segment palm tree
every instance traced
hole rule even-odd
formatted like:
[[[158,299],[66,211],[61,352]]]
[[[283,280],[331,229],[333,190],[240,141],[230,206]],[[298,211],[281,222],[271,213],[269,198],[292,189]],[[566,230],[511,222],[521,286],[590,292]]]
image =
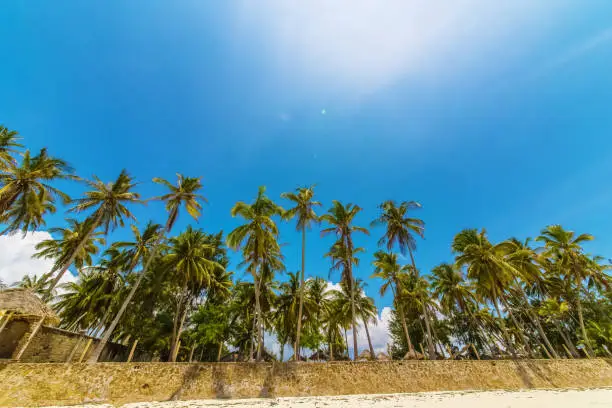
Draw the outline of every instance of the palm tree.
[[[172,279],[181,290],[178,294],[178,299],[171,344],[169,361],[176,361],[179,341],[187,315],[193,299],[197,297],[199,293],[215,286],[215,279],[218,275],[214,270],[219,269],[225,269],[222,265],[215,261],[216,249],[211,243],[211,238],[202,232],[189,226],[185,231],[178,236],[169,240],[168,253],[161,259],[172,274]]]
[[[114,182],[105,183],[95,176],[93,181],[86,181],[86,183],[92,190],[86,192],[84,197],[79,199],[74,200],[75,205],[68,212],[80,212],[93,210],[87,222],[90,226],[89,230],[83,235],[83,239],[70,254],[64,264],[62,264],[50,289],[50,292],[57,285],[63,275],[73,263],[81,250],[88,240],[98,227],[102,226],[105,234],[119,226],[124,226],[124,219],[136,219],[126,205],[131,204],[141,203],[139,194],[133,191],[135,185],[134,181],[124,169]]]
[[[51,270],[47,274],[50,278],[54,273],[63,269],[67,270],[66,265],[70,260],[70,265],[74,265],[77,271],[81,270],[84,266],[92,264],[92,256],[98,253],[99,246],[105,244],[105,240],[102,232],[91,232],[93,227],[93,223],[91,219],[80,222],[74,219],[67,219],[68,227],[62,228],[52,228],[47,232],[59,237],[56,239],[51,238],[38,243],[35,248],[38,252],[34,254],[34,258],[45,259],[53,259],[54,263]],[[55,287],[59,281],[57,277],[53,281],[49,281],[46,286],[47,290],[45,297],[50,298]],[[62,271],[60,278],[64,275]]]
[[[414,274],[418,275],[418,271],[414,257],[414,252],[416,249],[416,243],[415,234],[423,238],[424,236],[424,222],[420,219],[407,216],[410,211],[421,208],[421,204],[415,201],[403,202],[398,205],[392,199],[384,202],[379,206],[381,213],[378,218],[372,222],[372,227],[384,225],[386,229],[384,234],[379,241],[379,246],[386,246],[389,253],[396,244],[403,255],[409,254]],[[436,359],[434,344],[429,334],[427,337],[428,350],[430,359]],[[427,327],[431,327],[431,323],[428,311],[424,309],[424,316]]]
[[[13,156],[18,150],[18,149],[24,147],[18,142],[19,138],[18,132],[10,130],[4,126],[0,124],[0,172],[6,171],[10,166],[15,164],[17,162]]]
[[[403,331],[409,348],[409,352],[414,353],[414,348],[409,333],[402,304],[398,296],[402,291],[400,280],[401,275],[410,273],[410,268],[407,266],[400,266],[396,254],[377,251],[374,255],[373,265],[375,269],[370,278],[382,278],[384,282],[380,289],[381,296],[384,296],[389,288],[392,290],[395,306],[401,321]]]
[[[296,339],[294,345],[294,354],[296,357],[296,361],[299,361],[300,343],[300,338],[302,326],[303,305],[305,281],[305,262],[306,240],[306,230],[310,227],[313,222],[318,222],[319,219],[313,208],[322,205],[317,201],[313,201],[314,193],[314,186],[297,188],[295,193],[284,193],[280,196],[291,201],[296,205],[288,210],[283,214],[283,219],[290,219],[297,217],[296,229],[302,233],[302,263],[299,296],[299,306],[297,318],[297,330]]]
[[[322,230],[323,235],[332,233],[336,235],[337,241],[335,245],[339,249],[344,252],[343,256],[346,275],[346,283],[350,289],[351,297],[351,316],[353,332],[353,337],[354,359],[357,359],[357,332],[355,302],[355,282],[353,274],[353,262],[355,250],[353,240],[353,232],[360,232],[369,234],[368,230],[362,227],[353,225],[355,216],[361,211],[360,207],[350,203],[345,205],[338,201],[334,200],[331,208],[321,218],[322,221],[327,223],[329,227]]]
[[[179,215],[180,210],[183,206],[190,216],[196,220],[200,217],[201,207],[200,201],[206,202],[206,198],[198,193],[202,186],[200,178],[185,177],[181,174],[177,174],[177,186],[172,185],[168,180],[154,177],[153,182],[166,186],[170,192],[154,199],[166,202],[168,217],[164,228],[160,233],[160,226],[149,222],[142,236],[136,227],[132,227],[135,239],[134,243],[122,243],[117,245],[122,248],[131,247],[128,271],[131,274],[139,263],[144,263],[142,270],[112,322],[104,337],[89,358],[88,362],[97,362],[105,346],[139,287],[152,262],[157,256],[162,242],[166,235],[170,233]]]
[[[34,275],[26,275],[18,282],[16,282],[13,286],[30,290],[41,295],[47,293],[47,288],[50,283],[51,276],[47,273],[40,276]]]
[[[280,284],[280,292],[276,300],[274,315],[275,327],[281,347],[281,362],[283,358],[284,347],[288,341],[295,345],[297,333],[295,329],[297,325],[301,294],[300,277],[299,273],[295,273],[289,272],[287,281]],[[299,361],[299,354],[294,351],[295,361]]]
[[[0,175],[0,222],[7,224],[7,228],[2,233],[21,231],[25,234],[28,231],[33,231],[44,224],[44,214],[53,213],[56,209],[55,204],[56,198],[60,198],[64,203],[69,203],[70,197],[50,184],[55,181],[65,179],[74,179],[71,167],[63,160],[49,156],[46,149],[42,149],[38,155],[32,157],[29,150],[25,152],[20,165],[13,161],[9,161],[5,170]]]
[[[265,195],[265,186],[260,186],[256,199],[250,204],[239,202],[235,204],[231,211],[232,217],[240,216],[247,222],[233,230],[227,237],[227,245],[234,250],[242,249],[244,261],[248,266],[248,271],[254,278],[256,304],[255,323],[257,327],[258,346],[257,351],[257,361],[261,360],[263,344],[263,317],[261,313],[260,295],[261,289],[260,283],[266,261],[280,255],[280,247],[277,241],[278,235],[278,229],[273,217],[282,215],[283,209]]]
[[[512,273],[513,269],[504,258],[501,245],[494,245],[488,240],[485,229],[480,232],[474,229],[465,229],[455,236],[451,247],[456,256],[456,264],[459,268],[466,267],[468,278],[474,281],[478,292],[483,298],[488,299],[492,302],[497,312],[500,324],[508,350],[515,355],[509,332],[505,324],[499,305],[500,300],[514,324],[519,330],[528,352],[530,351],[528,342],[525,338],[525,334],[509,306],[505,291],[509,287],[512,280]]]
[[[518,293],[518,300],[522,305],[528,318],[532,323],[545,344],[544,349],[546,346],[554,358],[559,358],[558,353],[552,345],[541,324],[539,318],[532,308],[527,295],[520,281],[531,287],[541,285],[542,275],[540,268],[535,262],[538,256],[529,246],[529,238],[524,243],[514,237],[500,244],[500,246],[505,253],[506,260],[511,268],[511,273],[514,286]]]
[[[587,347],[591,348],[584,321],[580,292],[583,287],[583,283],[593,272],[592,264],[588,257],[583,252],[582,244],[595,238],[589,234],[581,234],[576,236],[574,232],[563,229],[561,225],[550,225],[541,231],[541,235],[535,240],[544,243],[544,255],[552,259],[554,267],[559,274],[574,282],[577,294],[575,301],[582,337]]]
[[[366,295],[364,288],[364,283],[359,279],[356,284],[357,295],[356,308],[358,314],[361,318],[363,322],[371,358],[372,360],[376,360],[376,355],[373,346],[368,327],[368,322],[375,324],[377,324],[378,311],[372,298]]]

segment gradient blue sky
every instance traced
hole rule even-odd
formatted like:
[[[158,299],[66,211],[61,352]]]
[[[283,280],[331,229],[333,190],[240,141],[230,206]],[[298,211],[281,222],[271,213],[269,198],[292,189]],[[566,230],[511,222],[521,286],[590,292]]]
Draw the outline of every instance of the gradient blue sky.
[[[0,122],[19,131],[33,150],[47,145],[53,153],[70,161],[81,175],[112,179],[124,166],[141,182],[140,191],[147,198],[161,192],[149,181],[156,176],[173,179],[175,172],[202,176],[208,201],[199,225],[208,231],[230,230],[239,223],[228,214],[235,201],[253,199],[258,186],[265,183],[272,198],[299,185],[317,183],[317,196],[327,209],[334,198],[364,207],[357,223],[366,227],[376,215],[376,205],[386,199],[421,201],[423,208],[418,215],[426,221],[426,239],[418,242],[417,263],[424,272],[439,263],[453,259],[449,248],[453,235],[465,227],[486,228],[493,240],[536,235],[547,224],[560,223],[574,231],[595,233],[597,239],[588,249],[608,257],[611,252],[612,164],[612,2],[605,0],[553,0],[497,2],[487,0],[457,1],[264,1],[258,2],[148,1],[6,1],[1,4],[0,45]],[[320,239],[316,229],[309,236],[307,273],[327,277],[330,263],[322,257],[333,239]],[[292,224],[283,224],[281,233],[288,270],[298,270],[300,239]],[[374,229],[371,237],[357,237],[357,243],[368,248],[356,275],[367,280],[371,272],[370,259],[382,230]],[[135,211],[141,223],[151,218],[161,223],[165,217],[162,205],[152,204]],[[376,295],[381,282],[369,281],[368,292],[381,308],[391,302]],[[50,226],[62,224],[62,214],[49,219]],[[69,191],[77,196],[81,189],[70,185]],[[185,227],[187,219],[183,216],[177,228]]]

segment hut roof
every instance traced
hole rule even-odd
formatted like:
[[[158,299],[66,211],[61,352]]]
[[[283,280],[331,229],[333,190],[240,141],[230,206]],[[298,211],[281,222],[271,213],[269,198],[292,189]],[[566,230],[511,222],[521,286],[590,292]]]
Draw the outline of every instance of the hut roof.
[[[377,356],[377,360],[384,361],[386,361],[391,360],[389,356],[386,354],[382,352],[379,352]]]
[[[361,352],[358,357],[359,360],[371,360],[372,358],[371,353],[367,350],[365,350]]]
[[[411,351],[407,352],[405,356],[404,355],[404,360],[422,360],[424,359],[424,355],[421,353],[417,351],[415,351],[409,352]]]
[[[11,312],[16,316],[36,319],[45,318],[44,323],[50,325],[56,325],[60,320],[50,307],[44,302],[32,291],[28,289],[18,288],[5,289],[0,291],[0,311]]]

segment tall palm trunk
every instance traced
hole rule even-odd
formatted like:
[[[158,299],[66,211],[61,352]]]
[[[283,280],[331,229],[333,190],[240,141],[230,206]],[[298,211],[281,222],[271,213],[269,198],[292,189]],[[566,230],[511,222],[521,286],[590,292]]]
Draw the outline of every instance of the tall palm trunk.
[[[585,343],[585,346],[588,348],[589,354],[593,354],[589,339],[586,330],[584,322],[582,304],[580,299],[580,295],[579,293],[576,299],[577,310],[579,319],[579,323],[581,331],[582,336]]]
[[[176,329],[176,333],[174,337],[174,340],[171,347],[170,356],[170,362],[176,362],[176,358],[178,353],[178,349],[183,328],[186,318],[188,310],[188,306],[189,302],[187,301],[184,306],[178,323],[178,327]]]
[[[368,328],[367,319],[364,317],[362,317],[366,334],[369,348],[370,354],[372,360],[376,360],[376,357],[371,339]]]
[[[353,261],[353,247],[352,242],[349,237],[347,244],[348,250],[348,260],[349,258],[348,267],[349,276],[350,284],[351,310],[351,314],[353,337],[353,345],[354,353],[353,360],[357,359],[358,352],[357,337],[357,326],[356,322],[355,299],[355,280],[354,280],[352,267]]]
[[[529,343],[529,340],[525,334],[525,330],[522,324],[517,319],[509,306],[508,302],[505,296],[502,293],[501,298],[502,302],[515,327],[517,328],[520,333],[521,338],[527,352],[531,358],[534,358],[534,355]]]
[[[431,326],[429,314],[426,305],[423,306],[424,317],[427,333],[427,341],[429,357],[432,361],[436,359],[435,350],[433,343],[433,339],[432,339],[430,326]],[[419,275],[412,250],[409,247],[409,253],[414,273],[418,279]]]
[[[257,277],[257,272],[253,273],[255,292],[256,309],[255,318],[257,330],[257,347],[256,360],[257,362],[261,361],[263,341],[263,325],[261,313],[260,294],[260,283]]]
[[[494,296],[493,303],[497,313],[502,331],[503,336],[506,344],[507,349],[508,349],[513,357],[516,357],[516,353],[514,348],[502,315],[500,310],[498,301],[497,296]]]
[[[580,356],[577,349],[575,347],[559,323],[555,319],[553,322],[558,333],[559,333],[563,340],[566,346],[570,352],[573,358],[579,358]]]
[[[294,354],[296,357],[295,361],[299,361],[300,353],[300,341],[302,321],[303,307],[303,301],[305,285],[305,261],[306,239],[306,232],[305,227],[302,227],[302,257],[300,289],[299,300],[299,306],[297,326],[297,330],[296,341],[294,347]]]
[[[521,286],[519,282],[515,279],[515,283],[519,290],[521,294],[523,302],[524,302],[528,318],[536,328],[540,336],[550,351],[554,358],[558,359],[560,358],[558,354],[552,345],[542,327],[539,318],[533,311],[533,309],[529,303],[528,297],[524,290]]]
[[[403,307],[397,293],[399,290],[399,282],[396,276],[395,279],[396,290],[394,294],[396,305],[397,312],[400,316],[400,319],[409,350],[410,354],[415,352],[409,333],[405,317],[403,310]]]
[[[221,358],[223,342],[221,340],[219,343],[217,357],[217,362],[220,362]]]
[[[45,297],[46,300],[50,300],[52,296],[53,291],[63,276],[68,270],[75,260],[78,254],[86,243],[91,235],[99,225],[101,221],[102,217],[102,213],[99,213],[96,218],[90,229],[77,246],[66,263],[58,273],[50,286],[47,291],[47,295]]]
[[[116,315],[108,328],[105,332],[104,336],[94,351],[88,359],[89,364],[97,362],[104,348],[110,339],[111,336],[140,285],[154,258],[156,257],[165,234],[160,236],[154,246],[152,251],[147,260],[138,278],[125,299]],[[130,274],[136,266],[134,262],[130,267]],[[168,223],[165,230],[168,231]]]

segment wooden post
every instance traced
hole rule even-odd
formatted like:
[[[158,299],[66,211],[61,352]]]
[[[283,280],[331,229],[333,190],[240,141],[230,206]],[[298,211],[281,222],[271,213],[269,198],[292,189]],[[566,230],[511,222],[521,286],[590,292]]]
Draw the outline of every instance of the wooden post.
[[[137,345],[139,340],[137,339],[136,339],[133,344],[130,351],[127,361],[128,363],[131,362],[132,359]]]
[[[197,347],[198,346],[192,346],[190,353],[189,360],[190,364],[193,360],[193,356],[195,351]]]
[[[42,325],[44,321],[44,317],[42,317],[36,324],[34,328],[30,334],[26,342],[22,347],[18,353],[15,358],[15,360],[19,361],[25,351],[42,326]]]
[[[480,356],[476,348],[472,342],[471,344],[470,344],[477,357],[477,358],[480,362]]]
[[[454,360],[454,358],[451,348],[447,345],[446,344],[446,348],[449,354],[451,360]]]
[[[82,341],[83,337],[81,336],[80,335],[76,343],[68,357],[66,363],[70,363],[75,355],[78,348]]]
[[[425,359],[428,359],[428,356],[425,354],[424,349],[422,343],[419,343],[420,349]]]
[[[4,317],[4,321],[3,319],[2,324],[0,327],[0,333],[4,330],[8,323],[11,317],[12,313],[10,310],[9,313],[8,311]]]
[[[570,359],[574,359],[574,356],[573,355],[565,344],[562,344],[563,347]]]
[[[87,352],[89,348],[90,347],[93,340],[93,338],[90,338],[87,343],[79,359],[79,363],[82,363],[83,359],[84,359]]]

